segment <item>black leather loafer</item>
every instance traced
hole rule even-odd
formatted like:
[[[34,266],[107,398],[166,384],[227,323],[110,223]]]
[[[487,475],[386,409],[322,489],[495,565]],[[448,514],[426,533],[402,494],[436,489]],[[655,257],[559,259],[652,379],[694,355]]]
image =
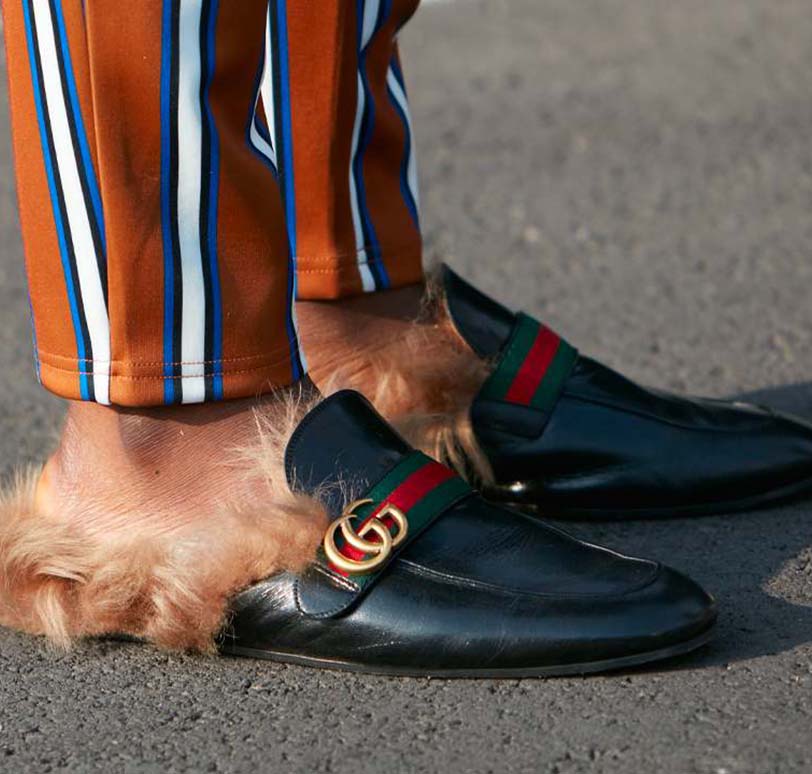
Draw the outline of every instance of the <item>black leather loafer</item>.
[[[358,393],[343,391],[324,401],[305,418],[292,437],[285,456],[289,478],[302,492],[321,492],[334,516],[315,564],[301,575],[277,574],[234,597],[231,621],[220,642],[224,653],[368,672],[424,676],[535,676],[586,673],[632,666],[691,651],[708,639],[716,617],[714,601],[693,582],[669,568],[583,543],[526,515],[484,501],[449,469],[410,448]]]
[[[751,509],[812,491],[812,425],[768,409],[736,402],[680,397],[641,387],[576,350],[545,326],[525,314],[515,314],[480,292],[444,266],[443,279],[448,314],[461,336],[479,356],[493,362],[492,372],[472,404],[470,415],[476,437],[492,467],[496,483],[484,492],[488,498],[541,509],[546,516],[564,518],[633,518],[696,515]]]

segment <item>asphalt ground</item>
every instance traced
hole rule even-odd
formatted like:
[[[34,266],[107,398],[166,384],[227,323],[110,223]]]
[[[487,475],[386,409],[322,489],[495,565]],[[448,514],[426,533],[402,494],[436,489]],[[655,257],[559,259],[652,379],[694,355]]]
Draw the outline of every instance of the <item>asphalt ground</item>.
[[[449,262],[502,299],[543,317],[580,347],[648,384],[711,395],[753,397],[812,418],[812,261],[812,18],[807,0],[578,0],[462,0],[425,6],[402,37],[419,146],[428,255]],[[812,502],[767,511],[701,519],[575,527],[578,533],[618,548],[667,561],[692,575],[717,596],[722,610],[717,641],[695,656],[657,668],[588,679],[462,682],[353,676],[244,660],[219,660],[176,655],[133,644],[93,642],[61,655],[34,638],[0,631],[0,771],[80,771],[379,772],[383,771],[682,772],[725,774],[812,771]],[[42,459],[53,440],[63,407],[35,386],[4,96],[0,110],[0,349],[0,470]]]

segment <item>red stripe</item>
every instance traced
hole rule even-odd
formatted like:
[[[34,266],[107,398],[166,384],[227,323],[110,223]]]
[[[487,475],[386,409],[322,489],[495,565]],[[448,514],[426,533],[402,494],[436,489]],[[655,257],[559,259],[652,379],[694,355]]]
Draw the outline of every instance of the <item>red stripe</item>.
[[[381,511],[387,505],[394,505],[406,514],[413,507],[431,491],[455,475],[453,471],[436,462],[431,462],[416,471],[392,492],[387,499],[378,506],[358,527],[358,531]],[[345,543],[340,550],[343,555],[351,559],[358,560],[363,558],[366,554]],[[381,521],[388,529],[395,523],[388,515]],[[377,536],[371,535],[368,539],[374,542]]]
[[[518,371],[506,395],[508,401],[523,405],[529,405],[557,352],[560,342],[560,337],[554,332],[545,326],[541,326],[535,341]]]

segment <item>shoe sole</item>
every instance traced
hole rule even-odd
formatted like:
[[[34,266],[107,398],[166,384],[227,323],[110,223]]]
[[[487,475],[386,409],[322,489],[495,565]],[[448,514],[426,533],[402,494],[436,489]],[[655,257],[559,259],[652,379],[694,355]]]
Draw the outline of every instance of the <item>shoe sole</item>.
[[[511,487],[527,486],[529,482],[516,482],[510,486],[499,486],[489,487],[482,492],[482,496],[491,501],[553,519],[581,521],[604,521],[662,519],[732,514],[739,512],[759,509],[784,503],[812,493],[812,478],[795,484],[758,495],[731,501],[682,506],[637,509],[633,508],[611,509],[577,508],[567,509],[541,503],[522,502],[516,499],[516,492]]]
[[[386,676],[444,678],[448,679],[535,678],[576,676],[616,671],[674,658],[692,652],[709,642],[715,634],[713,624],[701,634],[683,642],[648,652],[597,661],[539,667],[492,669],[421,669],[406,667],[379,667],[338,660],[321,659],[281,652],[243,647],[236,645],[221,645],[220,652],[227,656],[246,657],[316,668]]]

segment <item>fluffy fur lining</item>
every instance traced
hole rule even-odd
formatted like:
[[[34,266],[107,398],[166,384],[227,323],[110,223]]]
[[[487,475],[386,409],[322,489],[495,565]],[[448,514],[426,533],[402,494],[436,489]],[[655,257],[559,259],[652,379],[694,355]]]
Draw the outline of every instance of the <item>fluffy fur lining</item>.
[[[282,570],[301,571],[312,560],[327,523],[326,510],[316,499],[290,492],[283,471],[283,448],[292,430],[308,407],[295,397],[257,414],[258,439],[255,447],[238,451],[251,474],[262,476],[270,491],[268,508],[255,511],[223,506],[185,526],[157,534],[136,528],[112,532],[101,539],[84,533],[81,524],[43,517],[34,505],[38,470],[19,476],[0,498],[0,624],[44,636],[64,648],[78,638],[116,633],[141,638],[166,648],[213,652],[215,639],[228,617],[228,598],[242,588]]]

